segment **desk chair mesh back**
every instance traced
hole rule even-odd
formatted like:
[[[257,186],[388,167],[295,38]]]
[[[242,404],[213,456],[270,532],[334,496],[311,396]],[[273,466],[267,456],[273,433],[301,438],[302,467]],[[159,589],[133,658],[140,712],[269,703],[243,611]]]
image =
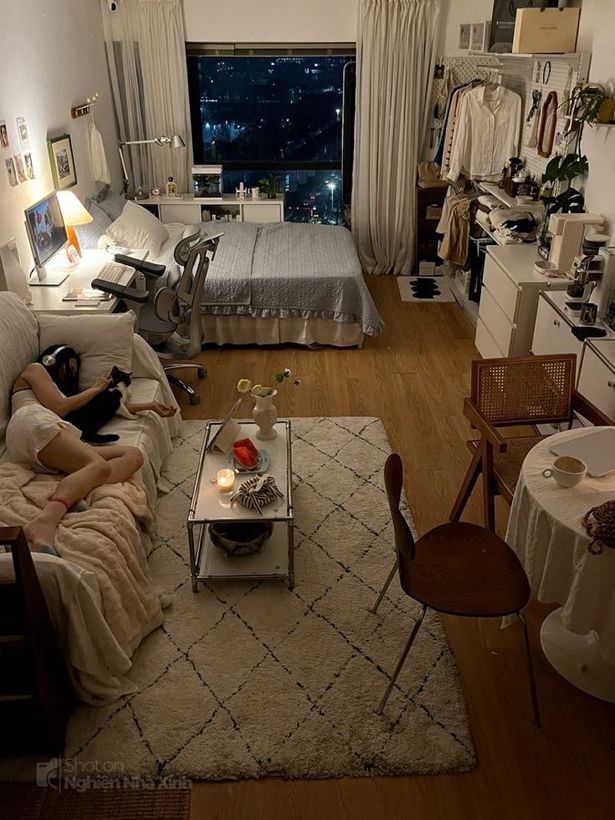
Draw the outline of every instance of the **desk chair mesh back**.
[[[216,252],[220,236],[201,238],[198,233],[182,240],[175,249],[175,260],[184,267],[181,277],[175,285],[162,287],[156,292],[153,302],[153,319],[150,331],[155,335],[163,335],[166,339],[166,350],[157,352],[160,358],[192,358],[200,353],[203,336],[202,321],[200,308],[207,272]],[[163,366],[170,382],[188,394],[191,404],[198,404],[201,398],[190,386],[171,372],[182,369],[195,369],[199,378],[205,378],[206,372],[204,365],[183,363],[177,364],[170,363]],[[140,320],[140,332],[144,335],[150,332],[144,320]]]

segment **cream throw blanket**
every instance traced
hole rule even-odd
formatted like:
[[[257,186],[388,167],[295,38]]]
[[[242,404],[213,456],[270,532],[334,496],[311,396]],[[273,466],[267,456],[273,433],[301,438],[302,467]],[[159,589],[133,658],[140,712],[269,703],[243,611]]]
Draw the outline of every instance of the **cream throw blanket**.
[[[152,519],[142,485],[136,479],[122,484],[105,485],[93,491],[88,498],[89,509],[80,513],[68,513],[59,526],[55,546],[62,561],[54,557],[36,556],[36,566],[56,629],[80,698],[92,703],[108,701],[134,688],[123,677],[131,665],[130,658],[142,639],[163,621],[161,592],[154,586],[147,567],[145,546]],[[55,476],[37,475],[20,464],[0,464],[0,526],[23,525],[34,517],[53,493],[58,480]],[[10,575],[10,556],[1,556],[0,582]],[[60,604],[75,608],[77,617],[69,624]],[[52,571],[41,571],[43,564]]]

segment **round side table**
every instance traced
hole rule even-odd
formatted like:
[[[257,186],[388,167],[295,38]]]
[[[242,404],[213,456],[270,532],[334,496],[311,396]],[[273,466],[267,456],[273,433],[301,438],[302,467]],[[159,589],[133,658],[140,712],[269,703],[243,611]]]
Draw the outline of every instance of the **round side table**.
[[[579,486],[569,489],[560,488],[553,478],[545,478],[542,471],[551,466],[556,456],[549,450],[553,445],[579,436],[599,434],[600,428],[586,428],[559,433],[544,440],[531,450],[523,464],[512,505],[506,539],[522,561],[531,584],[534,597],[545,603],[557,603],[562,605],[546,618],[541,629],[541,644],[546,657],[561,675],[578,688],[600,699],[615,703],[615,550],[605,548],[599,556],[588,552],[590,540],[580,520],[588,510],[615,498],[615,472],[601,478],[587,477]]]

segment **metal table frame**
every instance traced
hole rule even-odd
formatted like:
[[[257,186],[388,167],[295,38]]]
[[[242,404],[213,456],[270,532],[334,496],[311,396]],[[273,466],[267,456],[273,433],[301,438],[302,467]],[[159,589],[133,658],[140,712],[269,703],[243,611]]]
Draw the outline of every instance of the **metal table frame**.
[[[229,518],[196,518],[197,499],[203,478],[203,469],[208,456],[207,449],[215,431],[222,421],[221,419],[207,421],[187,522],[191,576],[193,593],[199,592],[199,583],[220,580],[230,581],[237,580],[263,580],[282,579],[288,582],[289,589],[293,589],[295,584],[294,565],[294,518],[292,500],[292,427],[289,419],[278,420],[277,424],[284,424],[286,439],[287,479],[286,494],[286,514],[273,517],[262,517],[245,509],[245,516],[231,519],[233,523],[246,523],[265,520],[275,524],[286,524],[287,560],[287,571],[283,573],[267,572],[262,574],[244,573],[217,575],[208,575],[200,574],[200,568],[204,555],[204,551],[208,548],[207,535],[208,526],[219,521],[229,522]],[[240,424],[258,426],[251,420],[239,420]],[[237,561],[240,568],[242,557],[228,557],[228,560]],[[209,542],[209,547],[214,549],[218,548]]]

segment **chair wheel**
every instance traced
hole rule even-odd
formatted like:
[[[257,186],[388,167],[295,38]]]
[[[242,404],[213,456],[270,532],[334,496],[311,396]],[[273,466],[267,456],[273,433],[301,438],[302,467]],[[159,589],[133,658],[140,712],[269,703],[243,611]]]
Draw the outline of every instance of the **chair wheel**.
[[[189,396],[189,400],[191,405],[195,405],[199,404],[201,400],[199,395],[195,394],[190,394]]]
[[[203,379],[207,376],[207,372],[205,367],[200,367],[197,372],[198,377],[199,379]]]

